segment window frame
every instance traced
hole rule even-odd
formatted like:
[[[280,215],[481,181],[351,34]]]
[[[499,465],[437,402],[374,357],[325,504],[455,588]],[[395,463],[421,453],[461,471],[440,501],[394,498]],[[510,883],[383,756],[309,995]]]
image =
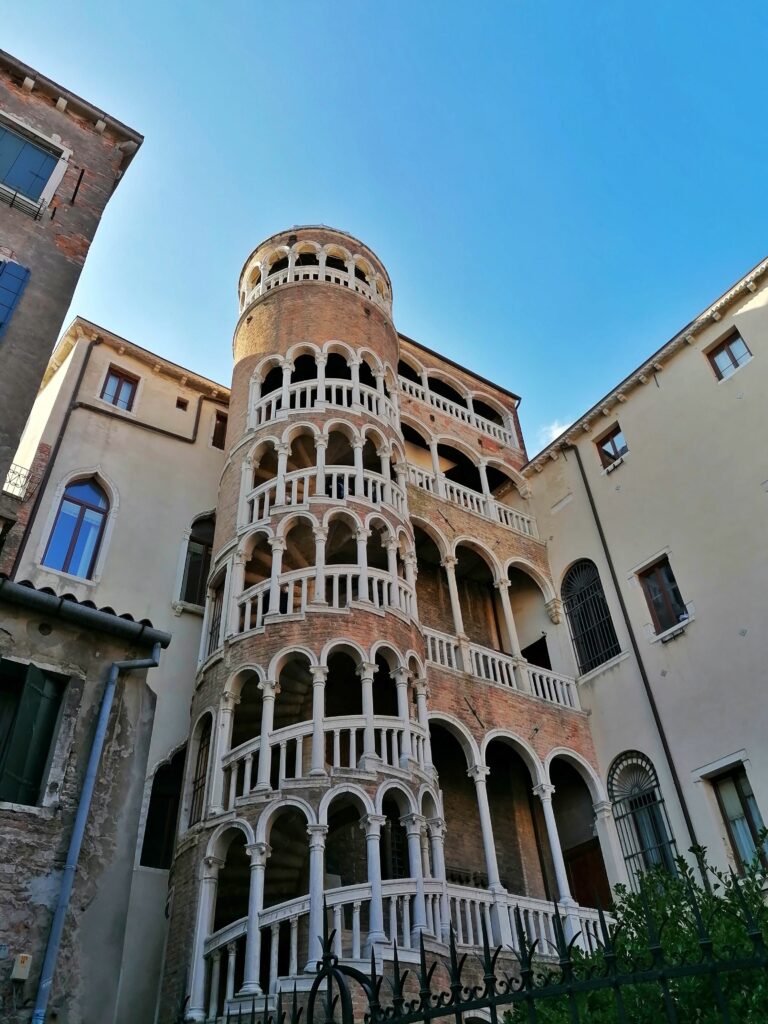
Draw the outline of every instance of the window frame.
[[[199,608],[204,608],[207,595],[207,583],[212,562],[213,546],[213,532],[209,543],[194,537],[196,526],[205,521],[210,521],[215,532],[215,516],[212,512],[197,517],[193,522],[186,539],[181,569],[181,577],[179,585],[179,601],[186,605],[190,605]],[[200,575],[196,596],[200,600],[191,600],[187,590],[188,578],[190,566],[190,548],[192,544],[196,544],[203,549]]]
[[[754,358],[753,354],[738,328],[734,328],[706,351],[706,355],[718,382],[729,379],[740,369]],[[744,346],[747,354],[743,361],[738,362],[732,352],[731,345],[736,339],[740,340]],[[720,352],[726,352],[733,368],[727,373],[723,373],[717,364],[716,357]]]
[[[604,469],[613,465],[629,453],[629,449],[621,423],[617,422],[593,441],[595,445],[599,458]],[[607,453],[603,449],[603,445],[608,441],[613,442],[617,435],[621,435],[624,441],[624,448],[619,451],[614,443],[614,454]]]
[[[207,711],[196,741],[194,767],[190,777],[189,804],[189,809],[187,817],[187,829],[192,827],[204,820],[211,756],[213,732],[213,716]]]
[[[52,155],[58,154],[58,159],[38,200],[32,200],[0,181],[0,190],[10,195],[20,196],[24,202],[18,206],[27,205],[27,213],[34,212],[37,216],[48,206],[62,181],[72,156],[73,151],[24,122],[9,111],[3,110],[0,114],[0,126],[26,139],[32,144],[51,151]]]
[[[651,617],[656,636],[686,625],[690,620],[690,615],[669,559],[668,554],[663,554],[635,572],[639,582]],[[669,624],[663,624],[659,616],[647,583],[650,577],[656,575],[665,564],[669,569],[682,606],[685,611],[684,616],[675,618],[674,608],[669,598],[669,593],[665,586],[659,588],[664,598],[665,608],[674,621]]]
[[[228,426],[228,413],[217,409],[214,413],[210,444],[212,448],[222,451],[226,451],[226,434]],[[222,432],[220,439],[222,444],[216,444],[218,432],[221,426]],[[221,425],[223,420],[223,427]]]
[[[621,648],[615,629],[598,568],[591,559],[583,558],[573,563],[564,575],[561,587],[561,595],[578,668],[580,676],[595,670],[621,654]],[[594,578],[586,585],[582,585],[579,591],[567,593],[569,582],[577,570],[585,573],[588,569],[594,572]],[[596,653],[589,654],[589,645],[594,645]],[[592,620],[585,626],[585,622],[591,616]],[[597,618],[597,612],[602,616]]]
[[[141,378],[114,364],[110,364],[105,374],[99,396],[100,400],[121,412],[132,413],[137,396]],[[124,384],[129,384],[132,388],[130,400],[125,408],[117,403]],[[105,396],[111,376],[117,377],[120,382],[115,392],[115,402]]]
[[[105,534],[112,510],[112,505],[108,492],[94,475],[83,477],[77,477],[66,482],[62,490],[57,509],[46,538],[40,564],[42,569],[65,574],[79,580],[94,581],[95,570],[104,544]],[[78,541],[86,510],[97,512],[101,518],[96,539],[88,566],[87,574],[84,576],[71,572],[71,560]],[[61,568],[46,564],[47,557],[66,502],[79,506],[78,514]],[[69,497],[67,493],[70,487],[93,481],[105,495],[106,507],[97,506],[80,498]]]
[[[739,762],[720,772],[708,778],[714,792],[721,818],[725,828],[731,849],[739,874],[745,874],[746,867],[739,849],[730,820],[728,816],[720,789],[719,784],[729,780],[733,782],[755,850],[764,869],[768,870],[768,853],[763,845],[759,841],[759,833],[752,819],[751,812],[739,781],[740,776],[748,781],[746,767],[743,762]]]

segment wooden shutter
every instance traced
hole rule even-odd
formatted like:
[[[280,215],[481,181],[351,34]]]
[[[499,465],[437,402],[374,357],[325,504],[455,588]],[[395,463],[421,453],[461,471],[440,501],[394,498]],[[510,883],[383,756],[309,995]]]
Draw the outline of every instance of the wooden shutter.
[[[35,806],[38,801],[40,787],[56,725],[61,696],[61,687],[33,665],[29,665],[23,690],[11,732],[6,744],[0,776],[0,800]]]

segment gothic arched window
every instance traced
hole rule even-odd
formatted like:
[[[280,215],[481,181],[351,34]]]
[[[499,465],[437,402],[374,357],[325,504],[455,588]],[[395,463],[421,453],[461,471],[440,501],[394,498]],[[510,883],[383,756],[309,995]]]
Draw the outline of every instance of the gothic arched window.
[[[592,561],[583,558],[570,567],[564,578],[561,593],[579,668],[579,675],[588,672],[619,654],[620,648],[610,615],[597,568]]]
[[[613,806],[613,812],[625,861],[633,888],[637,889],[641,875],[651,867],[661,866],[671,873],[676,873],[675,860],[677,853],[658,779],[652,762],[643,754],[637,751],[627,751],[614,760],[608,772],[608,794]]]
[[[65,489],[52,531],[42,561],[42,565],[76,576],[88,579],[92,576],[101,543],[109,509],[107,495],[94,478],[71,482]]]

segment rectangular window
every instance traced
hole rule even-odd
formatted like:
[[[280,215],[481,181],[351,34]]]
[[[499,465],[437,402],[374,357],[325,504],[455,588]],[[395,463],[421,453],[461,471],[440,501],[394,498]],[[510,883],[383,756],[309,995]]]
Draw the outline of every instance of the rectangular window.
[[[734,331],[725,339],[707,353],[710,362],[718,379],[722,380],[730,376],[742,365],[752,359],[752,354],[738,331]]]
[[[759,843],[760,834],[764,827],[763,821],[743,765],[741,765],[712,780],[721,813],[725,823],[732,848],[741,869],[752,862],[757,852],[764,867],[768,867],[768,842]]]
[[[228,418],[225,413],[218,411],[215,414],[214,429],[213,428],[212,443],[213,447],[223,450],[225,446],[226,433]]]
[[[628,447],[622,431],[620,425],[616,424],[608,433],[603,435],[596,443],[599,455],[603,466],[606,467],[612,464],[618,459],[628,452]]]
[[[13,313],[21,297],[30,275],[30,270],[11,260],[0,261],[0,339],[3,336],[10,322]]]
[[[0,123],[0,182],[9,189],[37,202],[40,198],[61,155],[52,149],[47,149],[42,143],[33,142]]]
[[[22,665],[2,658],[0,662],[0,801],[34,806],[38,804],[44,775],[48,762],[65,684],[64,678],[45,673],[33,665]]]
[[[185,412],[188,408],[188,399],[181,397],[177,397],[176,402],[176,408]]]
[[[688,619],[688,613],[667,557],[666,556],[641,572],[639,576],[653,620],[656,633],[661,633]]]
[[[127,411],[132,409],[138,383],[138,378],[134,377],[115,367],[110,367],[101,392],[101,399],[118,408]]]
[[[210,601],[210,617],[207,642],[207,649],[206,656],[208,656],[220,647],[220,637],[223,607],[224,586],[222,582],[216,587],[211,596]]]

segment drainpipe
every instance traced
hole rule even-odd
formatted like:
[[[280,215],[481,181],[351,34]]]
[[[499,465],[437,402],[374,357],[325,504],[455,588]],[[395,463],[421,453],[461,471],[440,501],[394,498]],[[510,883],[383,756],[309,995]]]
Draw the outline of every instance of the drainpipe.
[[[691,846],[695,847],[699,846],[693,823],[682,788],[647,672],[644,664],[619,583],[607,541],[586,474],[578,447],[572,443],[563,447],[574,452],[581,477],[609,570],[641,678],[647,700],[651,711],[689,836]],[[705,889],[710,891],[710,881],[698,855],[696,859]]]
[[[102,699],[97,724],[90,751],[86,773],[79,801],[57,903],[41,972],[31,1024],[44,1024],[55,969],[64,926],[73,887],[74,879],[92,799],[100,760],[104,744],[118,676],[121,671],[127,672],[155,667],[159,664],[161,648],[168,643],[155,642],[151,657],[130,661],[116,661],[111,665]]]

